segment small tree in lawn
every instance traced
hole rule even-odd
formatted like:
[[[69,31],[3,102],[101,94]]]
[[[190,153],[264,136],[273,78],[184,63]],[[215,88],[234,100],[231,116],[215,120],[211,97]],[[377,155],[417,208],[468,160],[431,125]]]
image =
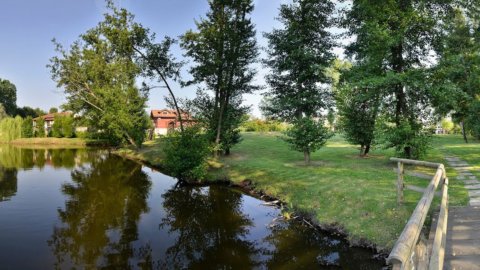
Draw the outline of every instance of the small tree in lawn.
[[[332,25],[329,15],[335,10],[332,1],[318,0],[294,0],[292,4],[283,4],[280,9],[279,20],[284,27],[280,29],[276,29],[264,36],[269,40],[268,51],[268,57],[265,61],[266,66],[271,70],[266,79],[271,89],[266,95],[266,100],[261,109],[271,117],[295,124],[286,134],[285,140],[291,144],[293,149],[304,152],[306,164],[310,162],[310,153],[319,149],[331,135],[323,126],[323,123],[314,121],[313,118],[318,117],[321,111],[324,111],[331,107],[332,99],[331,91],[326,85],[330,83],[331,79],[326,72],[331,65],[333,58],[331,51],[334,44],[332,37],[328,30]]]
[[[333,134],[328,129],[324,127],[321,121],[316,121],[310,118],[302,118],[293,122],[293,126],[285,132],[286,137],[283,137],[283,140],[290,144],[291,148],[294,150],[299,151],[304,153],[304,160],[306,165],[310,164],[310,154],[320,149]]]

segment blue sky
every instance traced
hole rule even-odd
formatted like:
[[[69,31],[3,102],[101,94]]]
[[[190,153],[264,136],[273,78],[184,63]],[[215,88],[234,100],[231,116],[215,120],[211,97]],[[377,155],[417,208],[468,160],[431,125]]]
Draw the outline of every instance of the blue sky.
[[[105,11],[103,0],[0,0],[0,78],[9,80],[17,86],[17,105],[23,106],[39,107],[45,109],[61,105],[64,101],[64,94],[51,79],[49,71],[46,67],[50,59],[54,54],[54,48],[50,39],[54,38],[67,47],[88,29],[93,27],[101,20]],[[208,9],[207,0],[116,0],[118,4],[135,14],[137,21],[148,27],[160,37],[167,35],[177,37],[189,29],[195,29],[194,20],[204,15]],[[290,0],[255,0],[255,9],[252,15],[252,19],[256,26],[259,45],[266,46],[266,41],[261,34],[281,25],[273,19],[277,16],[280,4]],[[164,89],[153,89],[150,95],[149,108],[161,108],[165,106],[163,98],[166,93]],[[252,113],[257,116],[261,115],[257,107],[262,95],[256,94],[245,96],[245,104],[252,105]],[[195,93],[195,87],[183,89],[174,84],[175,93],[181,97],[193,97]],[[258,84],[264,84],[263,78],[266,72],[260,66],[256,80]],[[178,58],[182,58],[181,51],[176,47],[173,52]]]

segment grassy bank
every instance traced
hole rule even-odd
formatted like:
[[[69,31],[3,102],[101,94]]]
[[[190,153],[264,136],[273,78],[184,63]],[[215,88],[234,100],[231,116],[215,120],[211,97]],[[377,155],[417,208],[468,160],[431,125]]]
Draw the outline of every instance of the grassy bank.
[[[91,146],[101,146],[106,144],[102,141],[96,140],[91,140],[80,138],[57,138],[48,137],[44,138],[26,138],[16,139],[8,143],[18,146],[30,146],[34,145],[51,146],[84,146],[82,147]]]
[[[211,163],[212,167],[209,173],[209,179],[228,179],[238,184],[247,179],[253,181],[256,190],[260,190],[287,203],[295,211],[307,213],[321,224],[337,225],[347,231],[350,241],[357,242],[363,240],[377,244],[379,249],[387,250],[393,246],[420,197],[421,193],[405,190],[405,204],[400,207],[396,206],[396,174],[392,169],[396,165],[388,161],[388,157],[393,156],[393,152],[376,148],[368,158],[358,158],[358,148],[347,143],[339,136],[335,137],[328,142],[327,146],[312,155],[312,166],[304,166],[302,153],[291,151],[285,143],[277,138],[276,134],[245,133],[243,142],[232,149],[232,155]],[[128,149],[121,150],[121,154],[145,161],[154,165],[161,165],[162,154],[160,141],[148,142],[139,152]],[[444,163],[443,157],[449,149],[449,143],[456,144],[457,137],[435,138],[434,146],[426,160]],[[450,205],[465,205],[467,201],[467,193],[461,184],[451,180],[450,191]],[[413,177],[406,177],[406,184],[426,187],[429,181]],[[447,174],[454,175],[452,168],[447,168]],[[433,173],[433,171],[423,170],[424,172]]]

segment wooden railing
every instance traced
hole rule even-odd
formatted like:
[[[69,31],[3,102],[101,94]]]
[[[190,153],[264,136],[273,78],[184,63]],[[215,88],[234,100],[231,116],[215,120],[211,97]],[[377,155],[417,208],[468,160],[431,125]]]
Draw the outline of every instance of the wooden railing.
[[[432,269],[439,270],[443,269],[448,215],[448,180],[444,165],[439,163],[434,163],[407,159],[391,158],[391,161],[397,162],[398,167],[397,190],[397,203],[403,204],[404,174],[404,164],[436,168],[436,172],[423,194],[400,236],[387,259],[387,263],[392,266],[392,269]],[[428,213],[437,187],[442,186],[442,197],[440,210],[431,248],[425,248],[426,242],[421,234]]]

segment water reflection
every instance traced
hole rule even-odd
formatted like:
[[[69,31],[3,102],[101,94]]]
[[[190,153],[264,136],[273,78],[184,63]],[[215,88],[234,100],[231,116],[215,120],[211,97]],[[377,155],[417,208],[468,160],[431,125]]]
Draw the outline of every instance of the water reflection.
[[[10,169],[4,168],[0,166],[0,202],[5,201],[7,201],[16,194],[17,190],[17,170],[15,169]]]
[[[141,215],[149,211],[147,200],[151,183],[148,177],[141,169],[141,165],[118,158],[103,155],[96,158],[87,166],[82,166],[72,171],[72,183],[63,184],[62,191],[66,197],[65,208],[57,211],[63,225],[54,227],[53,235],[49,243],[57,259],[56,268],[69,268],[73,266],[82,266],[86,268],[102,268],[131,269],[130,258],[139,254],[148,257],[149,255],[134,250],[132,242],[138,239],[138,231],[137,224]]]
[[[253,226],[253,221],[241,210],[242,194],[218,188],[179,188],[170,190],[163,195],[166,214],[160,225],[161,229],[167,230],[169,234],[176,236],[173,245],[168,247],[164,258],[161,264],[163,269],[251,269],[261,264],[255,259],[260,252],[253,241],[248,240],[249,227]]]
[[[5,145],[0,148],[0,166],[6,168],[31,169],[35,167],[39,168],[43,168],[48,165],[57,168],[65,168],[70,169],[89,161],[92,155],[98,154],[86,149],[59,149],[37,148],[33,149],[16,147],[8,145]]]
[[[322,234],[294,222],[272,222],[281,212],[277,209],[261,205],[261,201],[225,187],[188,187],[176,188],[174,179],[144,168],[138,164],[109,154],[100,150],[72,149],[25,149],[8,146],[0,146],[0,261],[13,269],[256,269],[381,269],[382,263],[372,259],[373,253],[368,250],[351,248],[341,239]]]

